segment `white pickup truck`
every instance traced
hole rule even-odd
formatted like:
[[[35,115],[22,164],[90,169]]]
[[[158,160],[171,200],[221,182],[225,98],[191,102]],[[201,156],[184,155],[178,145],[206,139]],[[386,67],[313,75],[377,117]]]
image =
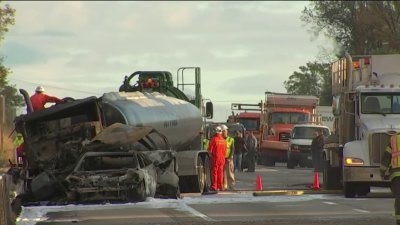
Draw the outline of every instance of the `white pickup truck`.
[[[288,150],[288,156],[287,169],[294,169],[294,167],[298,165],[301,167],[312,167],[312,159],[311,146],[312,140],[315,136],[316,129],[322,129],[324,137],[328,137],[331,132],[329,127],[321,125],[311,124],[299,124],[294,126],[291,132],[289,141]]]

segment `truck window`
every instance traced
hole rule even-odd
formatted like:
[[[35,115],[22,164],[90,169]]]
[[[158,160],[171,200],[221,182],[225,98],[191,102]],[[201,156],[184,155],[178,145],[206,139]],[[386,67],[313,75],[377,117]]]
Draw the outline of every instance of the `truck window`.
[[[247,119],[241,118],[239,118],[239,123],[243,124],[243,125],[246,129],[248,131],[255,131],[259,130],[259,123],[260,123],[259,119],[253,119],[245,118]]]
[[[317,130],[318,129],[322,129],[319,127],[295,127],[292,132],[292,139],[312,139],[315,137],[315,133]],[[323,135],[326,137],[330,135],[330,133],[329,129],[326,128],[322,128],[323,132]]]
[[[381,93],[377,94],[371,93],[366,93],[361,95],[361,112],[364,114],[399,114],[400,112],[400,95],[395,93]]]
[[[307,123],[309,120],[309,116],[307,113],[293,112],[276,112],[272,114],[272,124],[300,124]]]

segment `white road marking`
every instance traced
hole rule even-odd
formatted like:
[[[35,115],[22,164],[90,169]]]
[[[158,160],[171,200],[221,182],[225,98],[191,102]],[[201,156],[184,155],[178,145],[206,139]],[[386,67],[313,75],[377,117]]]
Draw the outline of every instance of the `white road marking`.
[[[329,205],[339,205],[337,203],[331,202],[322,202]]]
[[[180,207],[175,209],[178,210],[186,211],[196,216],[197,217],[199,217],[205,220],[206,221],[210,222],[214,222],[217,221],[200,212],[191,207],[186,204],[180,204]]]
[[[370,211],[359,209],[352,209],[355,211],[363,213],[372,213]]]

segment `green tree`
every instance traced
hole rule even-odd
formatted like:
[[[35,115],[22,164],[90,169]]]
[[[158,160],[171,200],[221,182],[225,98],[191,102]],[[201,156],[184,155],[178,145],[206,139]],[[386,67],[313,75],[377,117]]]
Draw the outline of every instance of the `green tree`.
[[[14,108],[19,106],[23,106],[24,104],[23,98],[17,94],[17,90],[14,85],[9,84],[7,77],[11,74],[11,70],[3,65],[3,58],[0,58],[0,95],[4,95],[6,100],[6,108]],[[2,44],[2,40],[4,40],[5,33],[9,31],[10,26],[15,24],[15,9],[12,9],[7,3],[5,6],[0,8],[0,44]]]
[[[391,53],[400,53],[400,7],[398,1],[311,1],[310,5],[303,10],[301,20],[311,26],[311,30],[316,37],[322,33],[328,37],[333,38],[342,49],[352,54],[368,54]]]
[[[329,72],[329,64],[325,63],[320,63],[316,62],[309,62],[304,66],[299,66],[300,72],[295,71],[292,75],[289,76],[289,80],[284,80],[284,86],[287,92],[291,94],[306,95],[312,95],[320,97],[320,105],[331,105],[331,97],[330,92],[331,88],[331,84]]]

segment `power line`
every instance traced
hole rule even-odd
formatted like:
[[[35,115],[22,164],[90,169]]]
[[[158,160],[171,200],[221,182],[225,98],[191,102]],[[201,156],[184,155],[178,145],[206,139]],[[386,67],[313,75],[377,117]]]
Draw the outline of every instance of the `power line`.
[[[41,84],[29,81],[19,79],[15,78],[10,78],[10,80],[12,80],[26,83],[35,85],[36,86],[42,85],[46,87],[50,87],[51,88],[64,90],[69,91],[82,93],[89,94],[97,95],[101,95],[102,94],[91,92],[86,91],[71,89],[65,88],[51,85],[45,84]],[[239,100],[235,99],[229,100],[216,100],[210,99],[213,101],[211,102],[221,103],[228,102],[226,103],[231,103],[236,102],[234,103],[243,102],[259,102],[260,100],[249,99],[245,100]]]
[[[52,88],[64,90],[68,91],[77,92],[88,94],[100,95],[99,94],[99,93],[90,92],[86,91],[71,89],[55,86],[52,85],[42,84],[37,83],[24,80],[14,78],[10,78],[10,80],[12,80],[26,83],[35,85],[36,86],[43,85],[43,86]]]

